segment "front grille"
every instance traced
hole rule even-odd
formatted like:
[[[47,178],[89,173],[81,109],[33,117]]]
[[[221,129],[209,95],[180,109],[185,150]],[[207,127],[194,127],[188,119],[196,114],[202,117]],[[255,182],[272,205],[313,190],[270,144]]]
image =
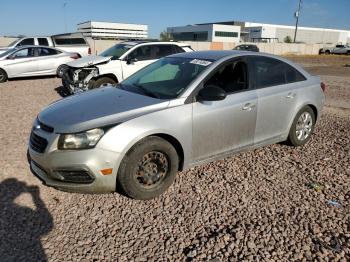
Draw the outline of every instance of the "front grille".
[[[62,177],[62,181],[66,182],[77,183],[90,183],[94,181],[94,178],[90,176],[88,171],[84,170],[69,170],[71,171],[66,170],[68,171],[55,171]]]
[[[46,125],[43,123],[39,121],[38,122],[39,126],[40,124],[40,129],[49,133],[53,133],[54,129],[53,127]]]
[[[44,152],[48,144],[48,141],[44,138],[41,137],[37,135],[33,132],[32,131],[30,138],[30,146],[33,150],[37,152],[42,153]]]

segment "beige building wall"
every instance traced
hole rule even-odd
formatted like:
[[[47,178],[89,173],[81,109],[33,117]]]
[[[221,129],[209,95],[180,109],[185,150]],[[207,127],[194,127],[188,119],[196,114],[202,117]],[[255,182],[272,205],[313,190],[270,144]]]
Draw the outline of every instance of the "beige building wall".
[[[18,39],[18,38],[1,37],[0,37],[0,47],[5,47],[7,46],[12,42]]]

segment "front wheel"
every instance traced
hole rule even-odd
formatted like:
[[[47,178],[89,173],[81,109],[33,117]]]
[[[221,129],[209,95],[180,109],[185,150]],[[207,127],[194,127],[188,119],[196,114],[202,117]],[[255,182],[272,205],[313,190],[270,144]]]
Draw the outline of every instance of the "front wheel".
[[[116,84],[116,81],[113,79],[109,77],[103,77],[99,78],[93,82],[92,87],[93,88],[99,88],[105,85],[110,84]]]
[[[142,200],[151,199],[160,195],[171,185],[174,180],[178,170],[179,160],[177,153],[173,146],[168,142],[162,138],[151,136],[136,144],[125,156],[120,165],[117,176],[117,186],[129,197]]]
[[[310,139],[314,129],[315,123],[315,115],[312,109],[308,106],[302,108],[297,114],[292,124],[289,134],[288,139],[290,143],[294,146],[300,146],[306,144]]]
[[[68,66],[66,65],[60,65],[57,69],[57,73],[56,73],[59,78],[62,78],[63,74],[65,73],[68,68]]]
[[[5,71],[1,69],[0,70],[0,83],[3,82],[5,82],[7,79],[7,75]]]

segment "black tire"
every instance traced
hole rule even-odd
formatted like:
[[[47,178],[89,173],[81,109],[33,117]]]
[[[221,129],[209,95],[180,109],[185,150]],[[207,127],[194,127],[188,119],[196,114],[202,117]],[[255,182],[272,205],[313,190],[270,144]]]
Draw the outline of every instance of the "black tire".
[[[2,69],[0,69],[0,83],[7,81],[8,75],[7,77],[7,73]]]
[[[330,53],[331,55],[330,50],[326,50],[325,53],[326,55],[330,55]]]
[[[158,196],[164,192],[173,182],[177,173],[179,164],[179,158],[175,149],[170,143],[163,139],[155,136],[151,136],[142,140],[132,147],[125,156],[120,165],[117,176],[117,188],[130,198],[142,200],[151,199]],[[145,161],[147,155],[154,152],[159,153],[166,157],[167,163],[167,168],[165,173],[154,185],[145,185],[144,181],[142,181],[142,177],[136,175],[140,166],[140,162]],[[147,177],[149,173],[147,173],[146,169],[142,169],[143,174]],[[156,170],[157,175],[160,173],[158,164]],[[151,164],[155,165],[155,162],[151,161],[147,164]]]
[[[309,141],[314,130],[315,124],[316,123],[315,114],[311,107],[307,106],[306,106],[300,110],[295,117],[291,126],[288,138],[288,142],[295,147],[304,145],[305,144]],[[312,123],[309,135],[305,138],[303,139],[299,139],[297,135],[297,129],[298,121],[302,114],[305,114],[303,113],[309,114],[311,117]]]
[[[57,69],[56,73],[57,77],[62,78],[62,77],[68,68],[68,66],[66,65],[60,65]]]
[[[350,51],[347,51],[346,55],[350,56]]]
[[[99,78],[93,82],[92,88],[98,88],[104,85],[109,84],[116,84],[116,81],[113,79],[109,77],[102,77],[100,78]]]

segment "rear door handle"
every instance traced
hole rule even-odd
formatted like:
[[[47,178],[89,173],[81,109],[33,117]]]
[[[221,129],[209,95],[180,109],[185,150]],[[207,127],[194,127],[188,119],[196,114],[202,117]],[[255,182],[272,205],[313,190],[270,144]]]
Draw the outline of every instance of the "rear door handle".
[[[287,94],[286,98],[291,99],[293,99],[294,98],[296,94],[291,92]]]
[[[252,109],[253,107],[254,109],[255,105],[250,103],[246,103],[242,108],[242,110],[249,111],[253,110]]]

